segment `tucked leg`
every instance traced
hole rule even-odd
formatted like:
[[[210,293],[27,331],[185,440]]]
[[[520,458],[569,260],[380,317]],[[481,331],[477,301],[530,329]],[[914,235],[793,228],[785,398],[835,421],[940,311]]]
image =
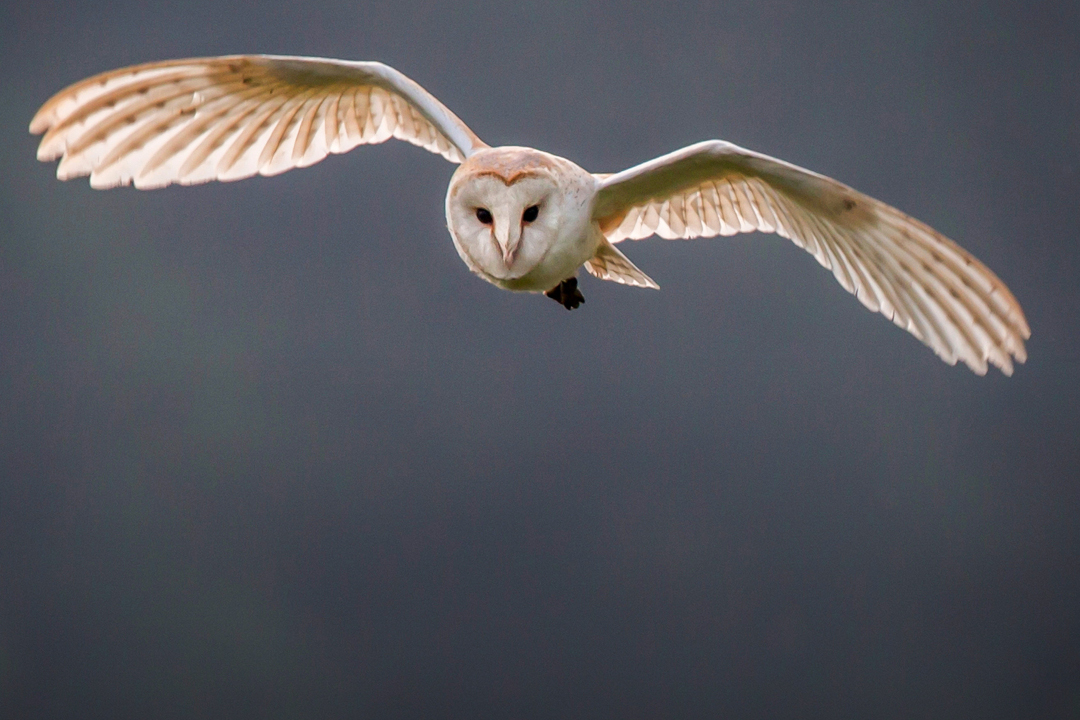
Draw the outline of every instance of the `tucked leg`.
[[[570,311],[586,301],[577,286],[577,281],[576,277],[571,277],[563,281],[558,285],[550,290],[545,292],[545,295],[557,301]]]

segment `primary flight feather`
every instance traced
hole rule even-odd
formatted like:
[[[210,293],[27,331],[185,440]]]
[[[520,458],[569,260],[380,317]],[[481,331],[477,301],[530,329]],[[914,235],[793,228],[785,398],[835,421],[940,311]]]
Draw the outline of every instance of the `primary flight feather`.
[[[584,301],[574,278],[579,267],[600,278],[641,287],[659,287],[614,246],[625,239],[708,237],[754,231],[778,233],[808,251],[869,309],[881,313],[925,343],[949,365],[961,361],[980,375],[992,364],[1008,375],[1026,356],[1024,342],[1031,334],[1022,310],[1006,286],[972,255],[928,226],[837,181],[719,140],[698,143],[615,174],[591,174],[567,159],[526,147],[489,147],[444,105],[403,74],[381,63],[295,57],[254,55],[163,61],[110,71],[72,85],[46,102],[31,121],[30,132],[43,135],[37,157],[44,161],[60,159],[56,175],[63,180],[88,174],[95,189],[130,184],[142,189],[281,173],[366,144],[401,138],[461,164],[450,181],[446,199],[447,224],[459,255],[474,273],[505,290],[543,292],[571,309]]]

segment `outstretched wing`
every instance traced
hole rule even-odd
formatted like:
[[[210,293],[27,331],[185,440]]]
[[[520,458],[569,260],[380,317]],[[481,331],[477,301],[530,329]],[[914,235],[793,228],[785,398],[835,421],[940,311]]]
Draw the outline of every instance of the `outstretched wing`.
[[[695,238],[755,231],[778,233],[808,251],[869,309],[881,313],[925,343],[949,365],[960,360],[979,375],[986,373],[988,361],[1010,376],[1014,362],[1026,360],[1024,341],[1031,333],[1020,306],[1006,286],[989,269],[956,244],[924,224],[841,183],[790,164],[719,140],[693,145],[613,175],[602,177],[593,216],[610,242],[647,237],[655,233],[665,238]]]
[[[459,162],[486,145],[454,114],[410,78],[381,63],[280,56],[241,55],[157,62],[106,72],[70,86],[45,103],[30,123],[30,133],[45,133],[36,155],[42,162],[61,158],[56,175],[62,180],[89,174],[92,187],[103,188],[133,183],[139,188],[240,179],[257,174],[272,175],[318,162],[330,153],[343,153],[361,144],[379,143],[395,136]]]

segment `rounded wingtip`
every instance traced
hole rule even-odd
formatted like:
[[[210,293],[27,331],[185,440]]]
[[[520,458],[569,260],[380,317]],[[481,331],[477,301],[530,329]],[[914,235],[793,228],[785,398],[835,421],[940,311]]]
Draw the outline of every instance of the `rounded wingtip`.
[[[53,125],[53,119],[44,106],[36,113],[29,123],[28,130],[31,135],[39,135],[47,131]]]

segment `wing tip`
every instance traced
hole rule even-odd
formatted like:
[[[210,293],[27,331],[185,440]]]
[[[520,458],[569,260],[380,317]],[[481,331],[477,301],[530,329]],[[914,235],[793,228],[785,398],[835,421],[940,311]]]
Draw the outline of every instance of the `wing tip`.
[[[29,133],[33,135],[39,135],[45,132],[51,127],[52,123],[51,119],[47,119],[44,112],[40,110],[31,120],[28,127]]]

